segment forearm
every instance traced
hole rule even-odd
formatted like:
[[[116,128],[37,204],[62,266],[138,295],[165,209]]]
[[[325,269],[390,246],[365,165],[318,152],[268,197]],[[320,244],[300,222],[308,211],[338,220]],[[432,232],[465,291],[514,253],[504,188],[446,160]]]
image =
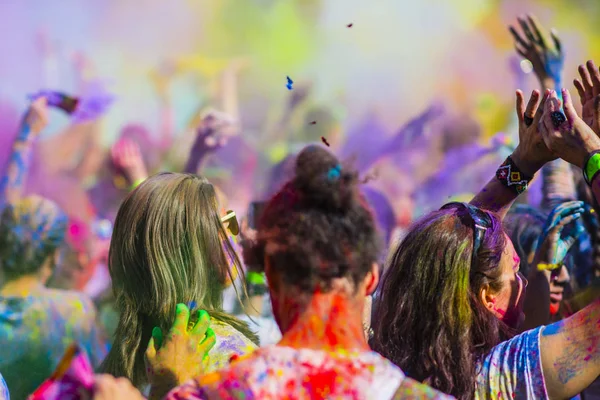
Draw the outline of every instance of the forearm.
[[[161,99],[161,111],[160,109],[161,119],[160,128],[161,134],[160,147],[163,152],[165,152],[169,150],[173,143],[175,120],[174,111],[169,99],[168,99],[165,94],[165,98]]]
[[[192,147],[188,160],[185,167],[184,172],[187,173],[197,174],[201,164],[204,158],[206,157],[207,153],[203,148],[197,141]]]
[[[566,320],[560,321],[545,328],[540,339],[540,349],[543,371],[549,398],[571,398],[589,386],[600,375],[600,331],[597,324],[600,319],[600,299],[597,299],[590,305]]]
[[[237,92],[237,80],[236,71],[231,70],[227,70],[223,72],[221,84],[222,110],[227,114],[234,120],[239,123],[239,104]]]
[[[29,169],[31,149],[33,140],[33,133],[30,127],[27,123],[23,122],[13,145],[11,155],[4,175],[0,181],[0,206],[2,206],[7,202],[13,203],[21,197],[24,187],[27,174]]]

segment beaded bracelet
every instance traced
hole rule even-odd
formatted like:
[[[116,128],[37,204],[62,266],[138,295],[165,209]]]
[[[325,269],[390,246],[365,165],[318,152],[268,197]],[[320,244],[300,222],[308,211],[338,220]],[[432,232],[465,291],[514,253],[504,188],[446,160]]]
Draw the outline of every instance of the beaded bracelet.
[[[533,178],[526,175],[518,168],[510,156],[509,156],[496,172],[497,179],[506,187],[513,190],[516,194],[520,194],[526,191],[529,183]]]

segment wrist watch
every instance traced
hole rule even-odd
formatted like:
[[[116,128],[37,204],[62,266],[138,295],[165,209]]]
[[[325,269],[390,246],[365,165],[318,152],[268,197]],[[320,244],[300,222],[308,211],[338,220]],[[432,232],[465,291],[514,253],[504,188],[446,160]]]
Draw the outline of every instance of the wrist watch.
[[[583,175],[585,180],[587,184],[591,186],[592,182],[597,175],[600,170],[600,149],[591,153],[588,157],[584,165],[583,171]]]

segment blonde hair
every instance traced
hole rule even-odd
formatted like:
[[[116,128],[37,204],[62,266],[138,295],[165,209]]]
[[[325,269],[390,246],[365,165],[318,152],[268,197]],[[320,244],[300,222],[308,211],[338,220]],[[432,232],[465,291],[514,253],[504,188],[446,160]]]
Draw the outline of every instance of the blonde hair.
[[[233,268],[241,271],[241,263],[228,238],[220,219],[214,187],[206,179],[190,174],[161,173],[146,180],[125,198],[117,214],[109,254],[109,269],[120,318],[114,338],[114,344],[101,369],[115,376],[125,376],[139,387],[146,383],[144,352],[154,326],[158,326],[165,332],[172,326],[176,304],[195,302],[196,307],[207,310],[212,318],[229,324],[256,343],[258,338],[249,331],[247,325],[222,311],[222,293],[226,278],[231,275],[229,259]]]

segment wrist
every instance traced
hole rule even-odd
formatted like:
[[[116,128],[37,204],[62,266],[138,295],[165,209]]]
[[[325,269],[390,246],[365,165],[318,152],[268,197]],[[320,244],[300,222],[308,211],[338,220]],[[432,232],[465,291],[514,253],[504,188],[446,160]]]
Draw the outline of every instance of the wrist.
[[[532,162],[522,155],[518,145],[514,152],[510,156],[515,164],[519,169],[520,171],[529,176],[532,177],[542,168],[545,163],[541,162]]]
[[[542,76],[544,77],[539,77],[539,81],[541,86],[544,90],[549,89],[553,90],[557,89],[557,83],[554,79],[549,76]]]
[[[135,168],[137,169],[132,169],[127,171],[126,174],[129,181],[132,185],[137,183],[138,185],[146,179],[147,179],[148,175],[147,171],[143,168],[138,168],[140,169]]]

